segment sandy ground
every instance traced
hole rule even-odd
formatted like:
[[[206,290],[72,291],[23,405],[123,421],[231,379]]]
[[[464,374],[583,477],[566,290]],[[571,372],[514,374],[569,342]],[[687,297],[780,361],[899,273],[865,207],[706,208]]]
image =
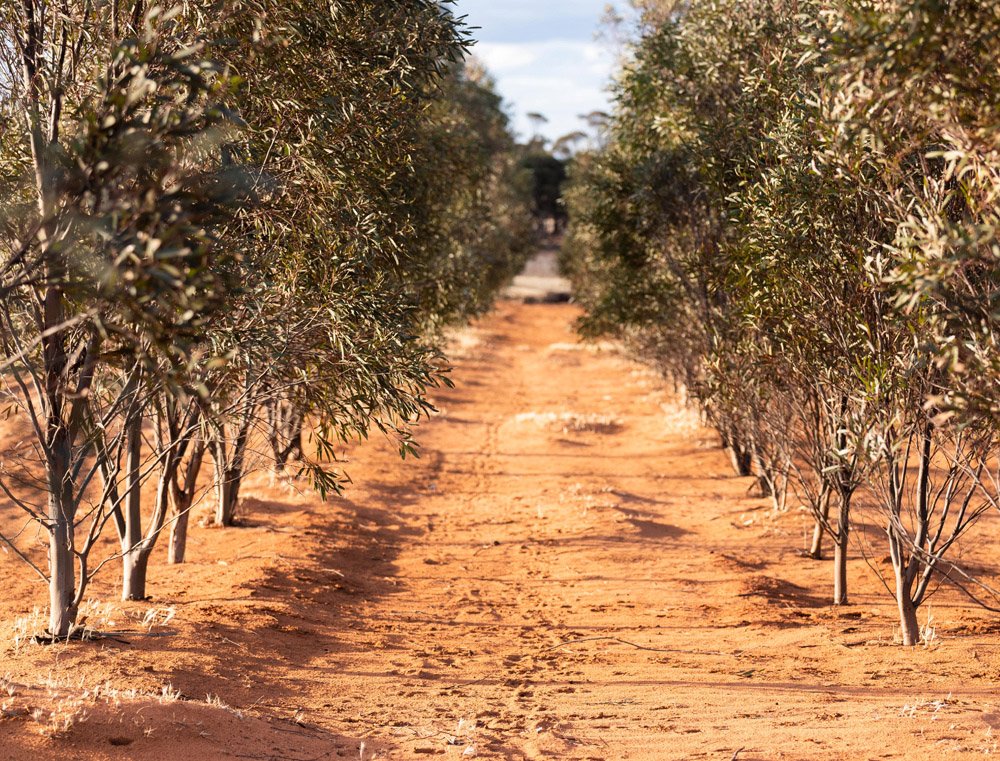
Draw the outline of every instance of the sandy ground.
[[[537,303],[563,303],[570,300],[571,292],[571,282],[559,275],[559,248],[554,244],[542,249],[527,265],[522,273],[516,277],[505,292],[508,298]]]
[[[45,594],[8,555],[0,560],[7,591],[0,606],[4,682],[0,684],[0,759],[24,759],[417,759],[429,757],[519,759],[967,759],[997,752],[1000,621],[945,591],[930,601],[932,644],[908,651],[893,645],[893,605],[862,559],[851,560],[852,606],[829,608],[830,564],[801,558],[809,523],[800,511],[772,515],[767,502],[747,496],[749,481],[732,477],[723,452],[655,377],[608,346],[582,346],[571,331],[576,307],[503,302],[494,314],[455,338],[455,388],[436,395],[440,413],[420,431],[424,457],[401,464],[384,441],[351,451],[350,472],[356,483],[345,498],[325,504],[264,473],[253,476],[247,491],[245,527],[227,530],[195,528],[187,566],[167,567],[158,555],[146,604],[113,604],[116,582],[111,568],[95,588],[87,613],[94,627],[126,632],[110,640],[45,648],[16,641]]]

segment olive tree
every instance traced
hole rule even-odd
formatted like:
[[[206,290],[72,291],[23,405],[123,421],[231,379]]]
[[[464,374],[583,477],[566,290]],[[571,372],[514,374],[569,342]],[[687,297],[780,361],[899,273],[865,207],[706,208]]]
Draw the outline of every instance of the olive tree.
[[[618,102],[609,146],[577,161],[569,200],[574,222],[564,256],[587,312],[586,329],[619,334],[691,392],[721,436],[739,474],[754,474],[772,493],[786,488],[808,506],[816,522],[811,556],[819,557],[827,534],[835,544],[834,603],[847,603],[846,558],[856,496],[870,498],[884,517],[905,643],[915,642],[915,611],[939,572],[946,580],[969,579],[947,555],[994,500],[989,464],[996,446],[996,231],[997,3],[868,2],[762,0],[751,3],[640,2],[639,38],[617,84]]]
[[[833,13],[828,120],[836,130],[830,167],[861,183],[878,182],[879,213],[889,231],[880,250],[869,258],[870,279],[880,284],[893,304],[885,319],[896,338],[885,360],[882,384],[888,397],[878,429],[882,448],[875,495],[886,521],[903,644],[912,645],[920,639],[915,612],[939,576],[969,591],[986,589],[946,556],[995,500],[994,485],[987,476],[997,443],[996,331],[997,187],[1000,154],[990,134],[998,125],[999,6],[995,3],[924,3],[848,4]]]
[[[4,260],[0,336],[13,401],[34,432],[23,468],[39,470],[44,505],[37,505],[34,494],[15,494],[9,479],[4,486],[9,497],[50,537],[47,568],[33,564],[50,585],[50,635],[63,638],[70,632],[93,569],[88,560],[103,527],[120,506],[110,503],[108,489],[93,499],[88,489],[105,464],[110,420],[129,415],[135,396],[135,379],[167,363],[179,374],[190,358],[188,348],[204,317],[218,306],[225,288],[211,262],[228,254],[217,249],[216,225],[238,188],[235,176],[221,184],[221,166],[210,158],[226,129],[220,95],[228,83],[220,70],[201,56],[196,41],[177,34],[173,17],[139,3],[99,5],[26,0],[0,10],[0,53],[6,73],[2,103],[5,124]],[[108,376],[129,378],[117,386]],[[120,426],[116,438],[129,435]]]

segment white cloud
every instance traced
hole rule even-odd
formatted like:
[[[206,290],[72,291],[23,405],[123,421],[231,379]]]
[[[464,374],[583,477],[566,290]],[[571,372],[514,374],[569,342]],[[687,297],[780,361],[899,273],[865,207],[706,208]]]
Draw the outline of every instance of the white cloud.
[[[612,55],[595,42],[556,39],[529,43],[495,43],[478,45],[475,52],[497,79],[499,88],[504,97],[513,103],[517,112],[516,127],[525,136],[531,131],[524,114],[534,112],[545,114],[550,121],[545,130],[547,136],[554,138],[580,128],[581,124],[578,115],[609,108],[609,96],[606,90],[613,67]]]
[[[497,80],[499,91],[511,105],[515,115],[515,127],[524,136],[530,135],[532,129],[524,114],[540,112],[551,120],[543,132],[552,139],[581,128],[580,114],[610,109],[610,97],[606,91],[614,68],[613,55],[605,46],[595,41],[595,35],[607,0],[459,0],[454,10],[460,15],[468,15],[467,24],[482,27],[473,34],[479,41],[472,53],[483,62]]]
[[[538,54],[530,44],[508,43],[481,43],[475,46],[474,55],[486,64],[494,75],[500,75],[506,72],[532,66],[538,59]]]

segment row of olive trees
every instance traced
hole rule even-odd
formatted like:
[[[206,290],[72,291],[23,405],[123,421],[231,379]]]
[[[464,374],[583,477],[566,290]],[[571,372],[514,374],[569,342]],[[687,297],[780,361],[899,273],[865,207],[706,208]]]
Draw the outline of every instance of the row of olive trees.
[[[316,0],[234,0],[181,3],[170,9],[136,0],[125,2],[23,0],[0,7],[0,347],[7,412],[31,431],[6,451],[0,467],[0,490],[13,509],[3,511],[0,539],[49,585],[51,637],[69,636],[89,582],[106,563],[121,560],[124,599],[145,598],[148,562],[160,536],[169,531],[170,560],[183,562],[190,513],[208,479],[215,493],[215,523],[228,526],[235,520],[242,479],[268,445],[279,470],[295,462],[323,494],[340,488],[344,477],[333,469],[336,444],[381,430],[398,440],[402,454],[413,450],[409,427],[431,409],[424,392],[446,380],[440,328],[482,310],[503,280],[521,264],[531,245],[529,207],[515,171],[513,145],[499,101],[484,76],[465,72],[466,31],[445,5],[434,0],[364,0],[336,5]],[[109,523],[117,530],[119,550],[110,555],[101,540]],[[31,536],[45,537],[47,558],[31,543]],[[210,460],[213,478],[201,473]]]
[[[569,202],[574,224],[564,257],[587,311],[586,329],[623,335],[647,358],[686,386],[721,435],[739,473],[754,476],[780,508],[790,493],[814,514],[816,527],[810,554],[819,559],[827,537],[834,546],[834,603],[848,602],[846,559],[855,503],[861,498],[881,516],[894,572],[884,580],[897,599],[904,644],[919,640],[916,609],[941,580],[951,580],[983,602],[994,593],[951,561],[956,543],[998,498],[996,473],[1000,402],[997,350],[1000,243],[1000,47],[1000,3],[791,0],[680,4],[644,1],[641,34],[618,82],[616,119],[608,148],[578,161]]]

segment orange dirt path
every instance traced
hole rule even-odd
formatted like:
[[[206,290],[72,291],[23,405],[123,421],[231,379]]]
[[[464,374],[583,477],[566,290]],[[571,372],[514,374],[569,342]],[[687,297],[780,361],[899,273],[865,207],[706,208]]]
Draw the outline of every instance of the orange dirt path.
[[[169,568],[156,556],[147,604],[89,606],[97,628],[133,631],[103,642],[51,647],[13,646],[14,620],[44,602],[44,593],[8,555],[0,563],[9,590],[0,608],[7,692],[0,727],[1,759],[417,759],[426,757],[521,759],[952,759],[996,752],[1000,624],[944,592],[929,603],[938,635],[930,646],[906,651],[893,645],[893,605],[862,559],[851,560],[852,605],[838,612],[828,607],[830,565],[799,557],[810,522],[798,511],[773,516],[767,502],[747,496],[749,481],[732,477],[725,456],[657,378],[608,346],[582,346],[572,332],[576,308],[508,303],[455,339],[455,388],[435,395],[440,413],[419,430],[424,457],[401,464],[385,442],[373,442],[350,452],[352,485],[345,498],[325,504],[261,473],[246,485],[247,526],[229,531],[193,527],[188,565]],[[92,596],[113,601],[116,575],[110,566]],[[135,622],[152,610],[175,615],[147,632]]]

